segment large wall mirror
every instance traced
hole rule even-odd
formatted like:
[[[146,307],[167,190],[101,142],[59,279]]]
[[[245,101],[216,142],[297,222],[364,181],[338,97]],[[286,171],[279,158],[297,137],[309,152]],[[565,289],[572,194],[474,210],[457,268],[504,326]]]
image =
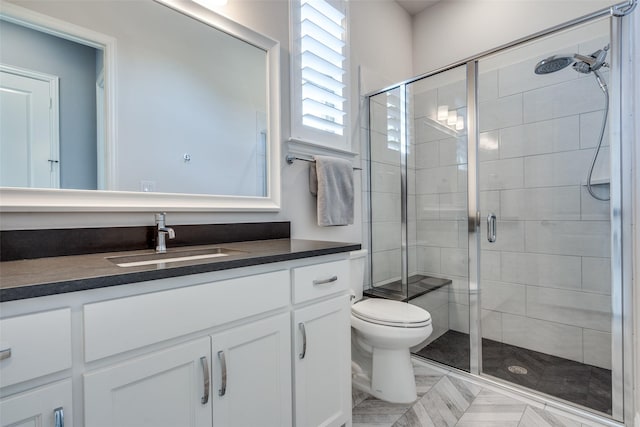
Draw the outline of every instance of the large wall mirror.
[[[279,208],[279,119],[279,44],[193,2],[180,0],[98,1],[38,0],[11,0],[2,3],[0,26],[0,208],[5,211],[62,210],[138,210],[155,209],[180,210],[275,210]]]

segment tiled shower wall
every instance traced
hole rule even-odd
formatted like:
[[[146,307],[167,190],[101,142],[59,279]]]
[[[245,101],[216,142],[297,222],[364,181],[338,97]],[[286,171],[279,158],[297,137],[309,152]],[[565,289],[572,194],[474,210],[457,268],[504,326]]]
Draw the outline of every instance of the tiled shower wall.
[[[479,182],[482,217],[481,270],[482,333],[487,338],[610,369],[611,361],[610,231],[609,204],[591,199],[584,186],[603,116],[604,98],[592,75],[580,74],[571,69],[540,77],[532,72],[537,61],[558,50],[553,42],[548,49],[533,54],[517,51],[479,62],[479,113],[480,117]],[[437,121],[437,106],[445,106],[463,116],[466,112],[465,68],[459,68],[410,84],[408,90],[409,110],[414,123],[409,123],[408,171],[409,213],[409,272],[453,279],[446,309],[440,309],[443,295],[433,294],[415,302],[431,311],[436,336],[448,329],[469,332],[468,279],[466,129],[447,128]],[[372,240],[373,284],[400,279],[400,156],[392,143],[388,96],[384,93],[371,99]],[[568,44],[562,51],[587,54],[607,44],[606,37],[582,43]],[[487,243],[485,217],[490,211],[498,216],[498,242]],[[607,136],[593,178],[608,180],[608,144]],[[608,184],[595,189],[606,196]]]
[[[603,114],[604,98],[593,76],[567,69],[552,75],[538,76],[533,73],[534,66],[542,56],[515,62],[510,58],[493,58],[479,64],[479,114],[480,118],[479,179],[481,218],[481,275],[482,333],[487,338],[606,368],[611,366],[610,227],[608,202],[597,201],[589,196],[584,185],[597,140]],[[465,82],[459,81],[436,88],[414,88],[414,106],[417,177],[416,181],[418,270],[424,274],[447,277],[453,280],[449,303],[449,329],[469,332],[466,208],[466,135],[453,136],[437,132],[433,126],[434,108],[443,105],[460,110],[464,107]],[[490,211],[498,216],[498,238],[496,243],[487,243],[485,218]],[[593,178],[608,179],[608,143],[605,138],[605,147],[599,158]],[[606,44],[606,40],[600,39],[565,49],[587,54]],[[595,189],[602,195],[607,195],[608,184]]]

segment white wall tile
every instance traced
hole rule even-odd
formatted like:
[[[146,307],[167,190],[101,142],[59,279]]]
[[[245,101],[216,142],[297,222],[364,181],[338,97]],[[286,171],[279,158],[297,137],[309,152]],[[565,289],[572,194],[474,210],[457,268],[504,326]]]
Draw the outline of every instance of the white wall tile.
[[[436,275],[440,273],[441,249],[437,247],[418,246],[416,247],[417,257],[417,267],[420,273],[428,275]]]
[[[401,195],[398,193],[382,193],[375,192],[371,193],[372,215],[372,222],[381,222],[390,221],[401,222]]]
[[[608,201],[603,201],[593,198],[589,193],[586,186],[581,186],[581,219],[589,221],[595,220],[610,221],[610,205]],[[605,186],[592,186],[592,188],[598,197],[609,197],[609,191],[610,187],[607,185]]]
[[[447,285],[443,287],[438,289],[427,293],[415,298],[411,299],[410,304],[418,306],[431,313],[445,306],[448,311],[449,299],[449,290]]]
[[[481,217],[481,249],[484,251],[499,251],[524,252],[525,248],[525,221],[503,221],[498,217],[496,226],[497,230],[495,242],[491,243],[487,241],[487,234],[486,216]]]
[[[611,262],[610,258],[594,258],[582,257],[582,289],[586,291],[601,293],[607,295],[611,295]]]
[[[445,333],[449,330],[449,305],[447,304],[432,310],[428,310],[431,317],[433,330],[431,334],[426,341],[422,343],[415,349],[410,349],[414,352],[422,348],[435,340]],[[421,306],[420,303],[415,303],[413,299],[411,303],[416,305]]]
[[[456,109],[466,106],[467,93],[466,88],[466,80],[459,80],[459,81],[439,87],[437,91],[438,93],[438,106],[448,105],[449,110]]]
[[[610,333],[587,329],[583,329],[584,363],[606,369],[611,369],[612,349],[612,338]]]
[[[527,297],[526,312],[529,317],[551,321],[559,323],[607,332],[611,332],[611,298],[606,295],[566,290],[527,286]]]
[[[462,306],[466,306],[466,310],[469,311],[469,287],[468,278],[464,277],[449,277],[452,281],[451,285],[449,285],[449,301],[458,305]]]
[[[527,221],[525,227],[526,251],[531,252],[551,254],[602,257],[608,257],[610,253],[610,222],[602,221]]]
[[[381,134],[386,134],[387,126],[387,115],[386,98],[386,94],[380,94],[371,98],[370,107],[370,117],[371,115],[370,128],[375,132]]]
[[[498,70],[484,71],[480,70],[478,78],[478,102],[485,102],[499,98],[498,97]]]
[[[577,361],[582,362],[583,358],[582,349],[582,332],[581,328],[552,322],[507,314],[502,314],[503,328],[503,342],[513,345]]]
[[[523,158],[516,158],[514,159],[509,159],[481,162],[479,166],[479,184],[480,190],[491,190],[508,189],[523,188]]]
[[[503,338],[502,333],[502,313],[497,311],[486,310],[482,309],[481,312],[482,336],[483,338],[487,338],[495,341],[502,342]]]
[[[579,115],[580,121],[580,148],[592,148],[597,146],[599,140],[604,114],[604,110],[603,110],[586,113]],[[607,147],[609,144],[609,130],[608,119],[605,128],[602,145]]]
[[[577,289],[581,289],[582,267],[581,258],[576,256],[549,255],[530,253],[502,252],[501,255],[502,266],[501,275],[501,281],[508,282],[550,287]]]
[[[424,169],[416,171],[416,194],[422,194],[447,193],[453,193],[458,191],[458,170],[456,166],[448,166],[429,169]]]
[[[373,161],[385,163],[397,166],[400,166],[400,151],[389,147],[396,147],[393,145],[390,146],[387,135],[379,133],[375,131],[371,133],[371,156]]]
[[[524,122],[528,123],[584,113],[603,109],[604,105],[604,99],[603,94],[600,90],[595,79],[591,75],[535,90],[524,93]]]
[[[371,164],[371,190],[374,192],[391,192],[400,194],[400,184],[401,174],[400,167],[384,163],[373,161]]]
[[[418,195],[415,197],[416,203],[416,216],[418,220],[436,220],[440,218],[440,211],[439,196],[436,194],[426,194],[424,195]]]
[[[481,267],[480,272],[482,280],[501,281],[501,253],[496,251],[482,251],[480,257]]]
[[[451,132],[445,132],[443,128],[434,126],[432,119],[431,119],[421,117],[414,120],[414,124],[415,140],[416,143],[421,143],[437,141],[451,137]]]
[[[408,97],[412,100],[413,106],[413,113],[414,117],[436,117],[437,113],[437,92],[435,89],[429,90],[421,90],[415,85],[409,85],[408,88],[409,92]]]
[[[439,160],[440,166],[467,164],[467,144],[466,137],[459,137],[457,138],[450,138],[439,141]]]
[[[501,216],[501,212],[500,191],[480,191],[480,210],[485,218],[490,213],[494,213],[498,216]]]
[[[468,306],[451,303],[449,306],[449,329],[452,330],[464,333],[469,333],[469,308]]]
[[[462,192],[457,193],[439,194],[439,211],[441,219],[450,220],[457,220],[466,219],[468,215],[467,204],[467,194]]]
[[[593,154],[593,150],[583,150],[557,153],[526,157],[524,159],[524,186],[529,188],[534,187],[565,186],[578,185],[584,182],[588,172],[588,168]]]
[[[400,249],[380,252],[374,252],[372,255],[372,281],[374,285],[388,282],[400,278],[401,271],[400,260],[401,252],[400,254]]]
[[[517,126],[500,129],[500,154],[501,158],[508,158],[526,156],[573,150],[578,150],[580,143],[580,122],[577,116],[570,116],[551,120],[548,120]]]
[[[383,251],[400,248],[401,244],[400,233],[400,222],[374,222],[372,225],[372,250],[375,252]]]
[[[439,161],[440,157],[439,150],[440,143],[438,141],[425,143],[416,144],[415,149],[415,160],[417,169],[434,168],[439,166]]]
[[[469,258],[467,249],[449,248],[441,248],[441,273],[446,276],[457,276],[468,277],[468,266]]]
[[[581,190],[579,186],[565,187],[531,188],[527,189],[507,190],[501,192],[501,219],[518,220],[579,220],[581,216]]]
[[[417,229],[418,244],[424,246],[437,246],[443,248],[453,248],[457,247],[458,241],[458,222],[454,221],[438,220],[427,220],[425,221],[419,221]]]
[[[483,309],[521,315],[526,315],[525,306],[526,294],[524,285],[500,282],[494,282],[485,280],[480,285],[481,291],[480,301]]]
[[[522,94],[518,94],[509,96],[481,103],[480,102],[478,107],[479,115],[479,128],[480,132],[484,132],[492,130],[506,127],[519,125],[523,123],[523,98]]]
[[[479,161],[482,162],[492,160],[496,160],[500,158],[500,130],[492,130],[494,131],[483,132],[479,134],[478,155]]]

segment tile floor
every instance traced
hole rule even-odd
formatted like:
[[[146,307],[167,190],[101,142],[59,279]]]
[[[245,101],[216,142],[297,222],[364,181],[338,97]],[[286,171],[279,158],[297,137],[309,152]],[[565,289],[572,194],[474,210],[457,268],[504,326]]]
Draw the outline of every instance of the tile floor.
[[[353,427],[453,427],[570,427],[603,426],[592,421],[582,420],[571,414],[560,414],[558,410],[490,386],[482,386],[477,383],[464,379],[458,374],[414,360],[414,366],[419,399],[415,403],[406,405],[383,402],[359,391],[353,392]]]
[[[611,413],[612,403],[611,388],[611,371],[593,366],[530,350],[486,339],[483,339],[483,369],[486,374],[548,394],[605,413]],[[426,358],[467,371],[469,370],[469,335],[450,330],[421,350],[417,354]],[[509,366],[520,366],[527,370],[526,374],[519,374],[508,371]]]

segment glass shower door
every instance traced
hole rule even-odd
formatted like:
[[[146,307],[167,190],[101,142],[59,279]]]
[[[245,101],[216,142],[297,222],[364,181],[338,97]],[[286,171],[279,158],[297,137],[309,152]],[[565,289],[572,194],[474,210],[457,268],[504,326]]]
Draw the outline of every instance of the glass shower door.
[[[479,116],[478,187],[480,196],[481,258],[480,313],[482,328],[482,373],[532,389],[600,412],[612,414],[612,290],[610,249],[611,221],[607,198],[609,189],[609,143],[606,131],[592,173],[588,174],[598,145],[606,112],[606,92],[597,79],[608,80],[607,65],[590,72],[589,67],[597,67],[597,57],[606,57],[609,44],[609,20],[601,20],[500,52],[478,62],[478,116]],[[593,59],[596,65],[580,65],[574,53]],[[586,182],[591,174],[591,195]],[[559,63],[558,56],[571,58]],[[495,241],[490,238],[495,224]]]

